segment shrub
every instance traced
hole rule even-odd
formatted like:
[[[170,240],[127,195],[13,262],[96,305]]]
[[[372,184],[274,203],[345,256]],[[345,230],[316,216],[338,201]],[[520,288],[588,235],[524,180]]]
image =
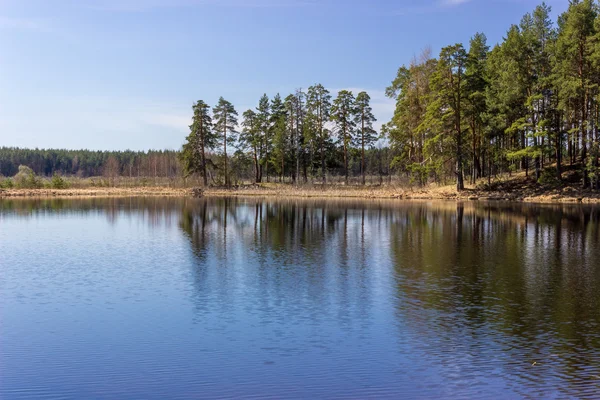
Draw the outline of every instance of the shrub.
[[[14,181],[17,187],[22,188],[39,188],[43,186],[42,181],[37,177],[32,169],[27,166],[21,165],[20,164],[18,173],[14,177]]]
[[[68,182],[58,174],[54,174],[51,180],[51,187],[55,189],[66,189],[68,186]]]
[[[14,182],[12,178],[6,178],[1,180],[0,183],[0,188],[5,189],[9,189],[14,187]]]
[[[593,188],[597,188],[598,184],[600,180],[600,166],[598,163],[598,158],[600,151],[598,144],[594,143],[590,150],[590,155],[587,159],[586,168],[588,172],[590,180],[591,180]]]
[[[556,174],[556,170],[549,168],[543,170],[540,175],[540,178],[538,179],[538,183],[545,186],[557,186],[561,183]]]
[[[94,187],[106,187],[110,186],[109,183],[110,182],[106,179],[100,178],[97,180],[92,178],[91,180],[90,178],[91,186]]]
[[[490,182],[489,184],[487,180],[486,181],[482,181],[476,184],[476,188],[477,190],[488,191],[496,191],[501,190],[502,184],[502,182],[498,180],[494,180]]]

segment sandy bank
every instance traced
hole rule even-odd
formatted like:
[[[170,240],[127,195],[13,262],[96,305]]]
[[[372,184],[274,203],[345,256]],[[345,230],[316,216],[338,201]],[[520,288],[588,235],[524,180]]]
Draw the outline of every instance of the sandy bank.
[[[204,191],[204,196],[243,196],[279,197],[322,198],[347,198],[421,200],[506,201],[548,203],[600,203],[600,193],[589,191],[578,190],[570,187],[558,189],[529,188],[525,186],[504,191],[488,191],[473,189],[458,192],[451,186],[420,189],[383,187],[306,186],[294,187],[287,185],[266,184],[261,186],[252,185],[235,188],[209,188]],[[163,187],[139,187],[137,188],[84,188],[62,189],[6,189],[0,190],[0,197],[106,197],[119,196],[123,197],[136,196],[191,196],[191,189]]]

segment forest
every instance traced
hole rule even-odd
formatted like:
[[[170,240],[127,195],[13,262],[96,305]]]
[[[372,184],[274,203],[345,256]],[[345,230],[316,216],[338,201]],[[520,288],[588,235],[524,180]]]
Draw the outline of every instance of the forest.
[[[484,34],[478,33],[473,36],[467,49],[461,43],[442,48],[437,60],[427,51],[400,70],[386,93],[397,100],[395,115],[383,130],[397,154],[392,161],[393,166],[410,174],[413,179],[421,183],[454,175],[458,190],[463,189],[467,178],[473,183],[480,178],[488,178],[488,185],[496,174],[523,171],[537,180],[561,182],[564,164],[579,166],[581,186],[599,188],[598,163],[599,144],[598,136],[600,65],[600,22],[597,3],[590,0],[574,0],[554,25],[550,16],[551,8],[543,3],[521,19],[520,23],[509,28],[502,42],[490,49]]]
[[[27,165],[37,174],[49,177],[56,174],[83,177],[146,177],[195,180],[205,185],[234,185],[253,182],[380,184],[393,176],[415,185],[456,183],[457,190],[463,190],[466,184],[490,186],[497,177],[520,172],[538,182],[560,184],[566,167],[575,172],[582,188],[598,189],[600,185],[600,140],[598,130],[600,119],[600,4],[591,0],[571,0],[567,10],[554,23],[549,5],[542,3],[507,30],[502,42],[490,47],[484,33],[475,33],[467,46],[459,43],[443,47],[436,58],[429,48],[399,69],[385,93],[397,103],[392,119],[384,124],[379,133],[374,128],[375,119],[368,92],[353,93],[346,89],[333,94],[320,83],[284,96],[261,96],[256,108],[243,111],[240,115],[232,103],[221,97],[213,107],[200,99],[192,106],[190,131],[180,151],[117,152],[0,148],[0,174],[9,178],[17,173],[20,165]]]

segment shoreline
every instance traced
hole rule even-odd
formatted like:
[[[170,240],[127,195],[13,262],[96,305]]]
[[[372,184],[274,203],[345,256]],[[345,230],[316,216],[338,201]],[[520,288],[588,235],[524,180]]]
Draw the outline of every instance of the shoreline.
[[[390,199],[405,200],[489,201],[505,201],[535,203],[573,203],[600,204],[600,193],[569,188],[549,190],[539,190],[534,193],[524,190],[515,190],[508,192],[468,189],[462,192],[457,192],[453,187],[415,188],[375,187],[377,188],[330,186],[325,188],[316,186],[296,187],[273,185],[269,187],[250,185],[232,189],[214,187],[205,189],[203,195],[207,197],[231,197],[318,198]],[[130,188],[82,188],[60,189],[0,189],[0,198],[71,198],[94,197],[192,197],[192,188],[148,187],[134,187]]]

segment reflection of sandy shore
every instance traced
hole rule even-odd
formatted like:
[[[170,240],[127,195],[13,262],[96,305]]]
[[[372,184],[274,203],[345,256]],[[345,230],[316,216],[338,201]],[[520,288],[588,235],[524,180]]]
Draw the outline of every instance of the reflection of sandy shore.
[[[523,202],[556,203],[600,203],[600,194],[589,191],[559,189],[546,191],[512,190],[510,192],[486,191],[471,189],[459,193],[451,186],[420,189],[415,189],[395,187],[351,187],[333,186],[323,187],[319,185],[295,187],[273,184],[267,184],[259,186],[254,185],[228,189],[224,188],[209,188],[204,191],[206,196],[243,196],[318,198],[369,198],[419,200],[469,200],[490,201],[503,200]],[[58,189],[0,189],[0,197],[89,197],[112,196],[183,196],[190,195],[190,189],[162,187],[138,187],[136,188],[88,188]]]

